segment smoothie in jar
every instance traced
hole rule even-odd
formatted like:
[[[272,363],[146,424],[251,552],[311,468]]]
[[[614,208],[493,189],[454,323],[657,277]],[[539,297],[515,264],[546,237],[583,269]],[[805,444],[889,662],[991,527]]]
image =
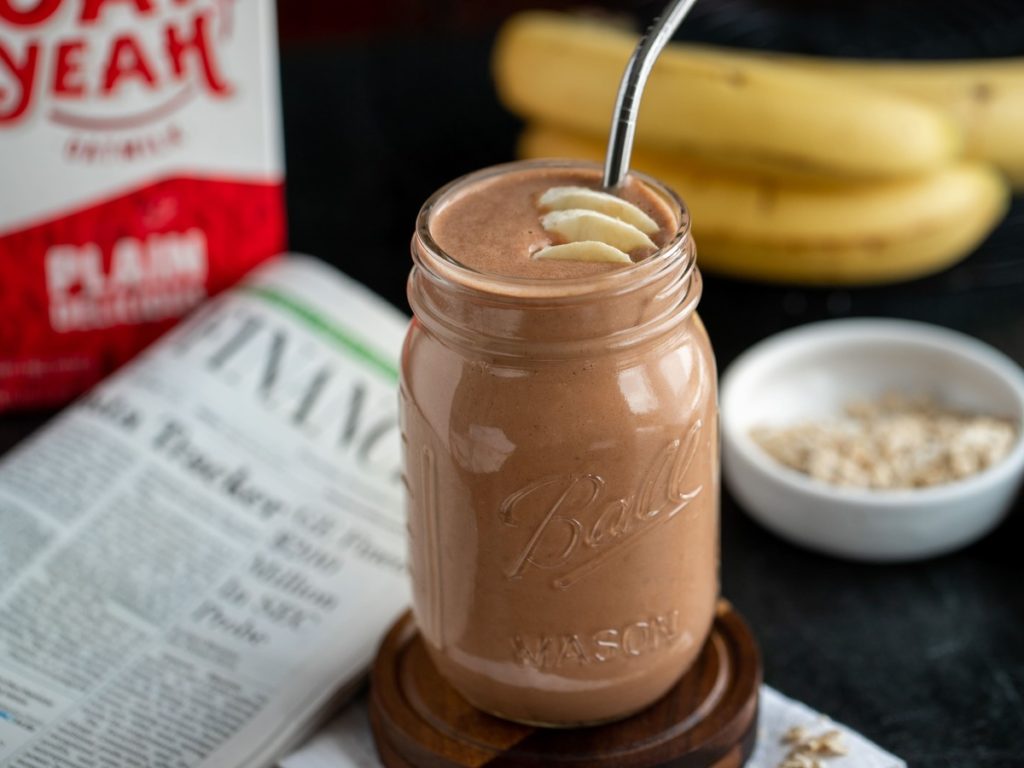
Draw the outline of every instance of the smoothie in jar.
[[[710,629],[718,592],[718,454],[716,373],[709,341],[695,310],[702,290],[687,213],[677,197],[653,180],[634,174],[612,196],[602,189],[599,169],[585,164],[548,161],[499,166],[462,178],[435,194],[420,211],[408,292],[415,315],[403,351],[401,399],[415,617],[433,660],[445,678],[474,706],[508,719],[550,726],[588,725],[626,717],[660,698],[695,660]]]

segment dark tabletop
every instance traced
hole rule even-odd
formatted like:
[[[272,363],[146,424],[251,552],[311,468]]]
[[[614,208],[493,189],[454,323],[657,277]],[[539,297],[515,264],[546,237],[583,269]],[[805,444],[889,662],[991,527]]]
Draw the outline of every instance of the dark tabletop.
[[[750,622],[763,650],[766,682],[846,723],[918,767],[1024,766],[1024,515],[1019,510],[988,538],[954,555],[912,565],[859,565],[820,556],[787,544],[754,524],[727,495],[722,502],[722,589]],[[435,188],[459,174],[511,158],[518,126],[494,101],[486,65],[490,40],[434,37],[428,42],[412,38],[385,43],[308,46],[285,50],[282,59],[291,245],[335,264],[403,309],[411,226],[420,203]],[[838,290],[769,287],[708,276],[701,308],[722,369],[748,345],[781,329],[828,316],[883,315],[925,320],[973,333],[1024,363],[1024,208],[1021,204],[978,255],[941,275],[886,289]],[[7,447],[41,423],[44,413],[0,418],[0,448]]]

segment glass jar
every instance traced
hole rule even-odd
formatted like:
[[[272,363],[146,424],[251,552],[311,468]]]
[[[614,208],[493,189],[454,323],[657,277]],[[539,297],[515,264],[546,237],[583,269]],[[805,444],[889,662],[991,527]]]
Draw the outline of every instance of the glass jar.
[[[474,271],[440,250],[431,235],[431,216],[452,195],[492,176],[553,162],[502,165],[459,179],[433,195],[421,209],[413,242],[408,294],[414,314],[402,355],[401,408],[414,614],[431,657],[444,677],[475,707],[511,720],[549,726],[593,724],[628,716],[659,699],[695,660],[711,627],[718,591],[719,462],[716,373],[711,347],[696,310],[702,287],[685,207],[671,191],[647,177],[639,177],[671,207],[679,228],[664,248],[633,266],[587,278],[543,280],[498,276]]]

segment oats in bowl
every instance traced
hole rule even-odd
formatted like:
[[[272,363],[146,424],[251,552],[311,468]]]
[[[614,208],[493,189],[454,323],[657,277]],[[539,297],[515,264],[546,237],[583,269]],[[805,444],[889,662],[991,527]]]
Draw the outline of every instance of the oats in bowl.
[[[806,422],[784,427],[754,427],[750,435],[768,454],[781,463],[821,481],[840,486],[877,489],[918,488],[949,483],[979,473],[1003,459],[1011,451],[1018,433],[1011,420],[948,409],[931,397],[889,393],[878,399],[852,401],[846,405],[842,416],[833,419]]]
[[[723,474],[729,494],[753,518],[790,541],[825,553],[871,562],[910,561],[944,554],[976,541],[997,526],[1014,508],[1024,477],[1024,371],[1019,363],[980,341],[945,328],[902,320],[855,318],[814,323],[777,334],[745,352],[724,372],[721,391]],[[921,392],[931,393],[934,399],[909,396]],[[906,393],[886,398],[884,392]]]

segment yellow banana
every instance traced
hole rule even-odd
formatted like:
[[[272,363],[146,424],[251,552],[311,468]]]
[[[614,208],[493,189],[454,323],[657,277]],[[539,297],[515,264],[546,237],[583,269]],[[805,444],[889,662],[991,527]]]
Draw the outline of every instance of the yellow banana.
[[[1008,190],[1002,176],[985,164],[961,162],[915,178],[870,183],[788,182],[727,170],[681,155],[668,156],[637,147],[633,166],[666,182],[680,193],[691,211],[701,267],[711,271],[771,281],[810,284],[866,284],[899,281],[935,272],[965,257],[996,225],[1008,205]],[[520,140],[520,154],[524,157],[570,157],[597,160],[603,156],[604,143],[551,128],[534,126]]]
[[[673,44],[660,57],[647,86],[640,110],[637,141],[664,150],[682,149],[783,172],[792,171],[857,178],[889,178],[931,171],[949,162],[961,149],[961,138],[955,124],[940,112],[911,99],[848,82],[837,88],[837,79],[781,63]],[[593,136],[607,135],[618,83],[636,37],[613,27],[550,12],[529,12],[514,17],[504,25],[495,46],[493,68],[499,95],[512,112]]]
[[[959,125],[965,139],[965,153],[968,157],[992,162],[1004,172],[1015,186],[1024,188],[1024,58],[998,59],[983,61],[916,62],[894,61],[882,62],[772,55],[771,59],[801,67],[811,72],[843,78],[850,82],[875,87],[916,99],[941,109]]]

